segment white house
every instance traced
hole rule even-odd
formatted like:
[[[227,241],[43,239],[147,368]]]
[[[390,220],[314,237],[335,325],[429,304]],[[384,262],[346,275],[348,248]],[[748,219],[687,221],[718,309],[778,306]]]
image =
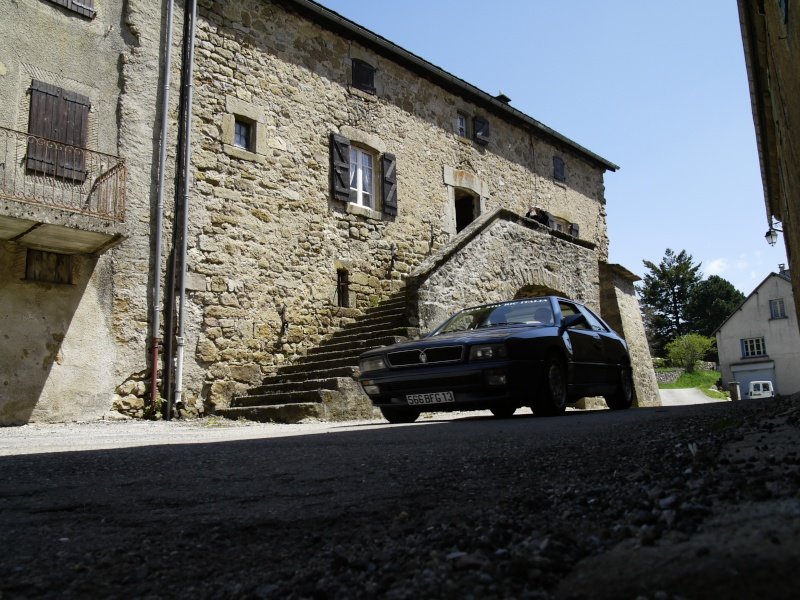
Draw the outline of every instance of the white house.
[[[779,273],[770,273],[715,332],[723,382],[739,382],[742,398],[748,398],[748,386],[751,381],[769,380],[773,382],[777,395],[789,395],[800,391],[800,335],[789,273],[782,264]]]

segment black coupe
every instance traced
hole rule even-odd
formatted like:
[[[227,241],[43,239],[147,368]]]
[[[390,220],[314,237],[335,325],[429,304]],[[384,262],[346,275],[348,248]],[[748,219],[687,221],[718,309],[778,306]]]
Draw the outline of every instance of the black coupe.
[[[632,405],[633,391],[631,364],[626,342],[586,306],[564,298],[548,296],[478,306],[460,311],[422,339],[393,345],[366,352],[359,357],[359,381],[363,390],[391,423],[413,422],[423,411],[440,411],[489,409],[496,417],[510,417],[520,406],[530,406],[537,415],[554,415],[562,413],[567,405],[587,396],[603,396],[611,409],[627,409]]]

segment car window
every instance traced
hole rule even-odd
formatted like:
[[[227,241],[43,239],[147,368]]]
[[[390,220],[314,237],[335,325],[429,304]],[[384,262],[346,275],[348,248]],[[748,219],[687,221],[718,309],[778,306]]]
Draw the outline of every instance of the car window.
[[[603,332],[607,332],[607,329],[600,320],[591,310],[584,306],[580,306],[578,307],[581,312],[586,318],[588,322],[591,329],[595,331]]]
[[[559,305],[562,316],[564,318],[574,315],[580,314],[576,305],[563,301],[559,301]],[[573,326],[572,329],[580,329],[587,330],[591,327],[586,323],[578,323]]]
[[[498,304],[465,309],[452,317],[430,335],[436,335],[479,328],[506,325],[528,325],[541,326],[554,324],[554,317],[549,298],[537,298],[536,299],[515,301],[503,304]]]

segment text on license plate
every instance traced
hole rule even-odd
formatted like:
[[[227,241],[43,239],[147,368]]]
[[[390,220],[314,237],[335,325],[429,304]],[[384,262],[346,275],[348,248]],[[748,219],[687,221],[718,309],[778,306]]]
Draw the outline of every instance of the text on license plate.
[[[442,403],[454,402],[455,400],[453,393],[449,391],[439,392],[416,394],[410,394],[405,397],[409,405],[435,404]]]

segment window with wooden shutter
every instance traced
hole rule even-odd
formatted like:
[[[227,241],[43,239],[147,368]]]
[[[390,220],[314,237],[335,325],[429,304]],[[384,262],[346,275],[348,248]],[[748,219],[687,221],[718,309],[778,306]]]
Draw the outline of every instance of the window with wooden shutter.
[[[565,166],[564,160],[558,156],[553,156],[553,178],[557,181],[564,182],[566,181]]]
[[[30,249],[27,249],[26,260],[26,269],[25,280],[52,283],[59,283],[70,284],[72,281],[72,257],[68,255]]]
[[[356,88],[371,94],[375,94],[376,90],[374,81],[375,73],[375,68],[365,61],[358,59],[352,59],[352,85]]]
[[[387,153],[382,156],[382,207],[383,213],[392,216],[397,216],[397,202],[396,157],[392,154]]]
[[[473,122],[473,135],[476,142],[482,145],[488,144],[490,139],[490,126],[489,121],[481,117],[474,117]]]
[[[338,134],[332,134],[330,140],[331,174],[331,194],[333,199],[347,202],[350,198],[350,140]]]
[[[49,0],[51,3],[56,4],[90,19],[94,18],[96,14],[96,10],[94,8],[94,0]]]
[[[87,143],[90,102],[87,97],[33,79],[30,90],[30,105],[28,131],[30,136],[28,140],[27,169],[34,172],[80,182],[86,178],[84,149]]]

